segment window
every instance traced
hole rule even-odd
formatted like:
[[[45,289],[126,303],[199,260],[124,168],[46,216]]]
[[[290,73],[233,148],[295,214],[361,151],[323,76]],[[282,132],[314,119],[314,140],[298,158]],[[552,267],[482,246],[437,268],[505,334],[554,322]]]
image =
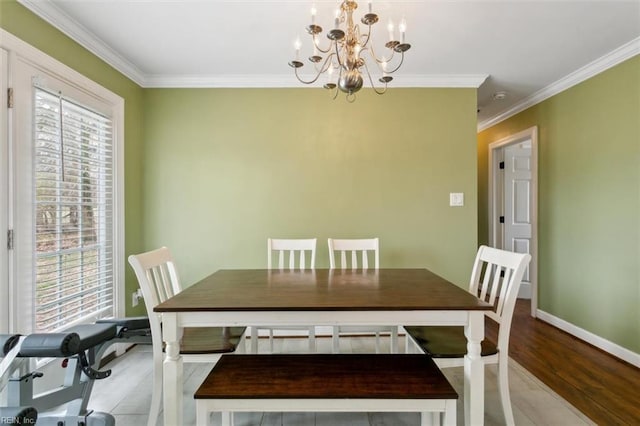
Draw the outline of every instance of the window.
[[[79,323],[92,322],[99,318],[124,315],[123,151],[124,103],[122,98],[0,29],[0,45],[7,53],[1,74],[14,76],[8,84],[13,90],[13,104],[2,124],[7,124],[9,138],[2,140],[1,152],[8,152],[0,173],[7,173],[8,179],[0,179],[0,195],[9,201],[0,207],[6,210],[6,227],[13,232],[13,246],[6,255],[0,251],[1,270],[8,270],[8,297],[0,298],[0,310],[9,313],[0,331],[22,333],[59,331]]]
[[[88,317],[113,316],[114,291],[112,221],[113,215],[112,120],[57,94],[35,87],[34,153],[35,211],[36,264],[35,271],[35,330],[44,332],[57,330]]]

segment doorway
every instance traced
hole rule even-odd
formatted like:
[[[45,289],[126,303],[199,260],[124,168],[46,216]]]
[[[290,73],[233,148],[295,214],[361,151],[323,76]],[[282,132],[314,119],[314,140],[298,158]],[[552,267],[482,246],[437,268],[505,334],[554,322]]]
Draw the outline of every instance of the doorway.
[[[537,178],[538,174],[537,155],[537,127],[535,126],[489,144],[488,156],[489,176],[489,245],[516,252],[531,254],[532,258],[529,266],[524,276],[518,297],[531,299],[531,316],[536,317],[538,288],[537,284]]]

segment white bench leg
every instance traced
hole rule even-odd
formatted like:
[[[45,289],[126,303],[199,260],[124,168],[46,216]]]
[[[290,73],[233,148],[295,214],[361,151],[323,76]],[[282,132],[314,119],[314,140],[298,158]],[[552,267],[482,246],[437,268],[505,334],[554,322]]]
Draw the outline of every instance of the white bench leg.
[[[221,413],[222,415],[222,426],[233,426],[233,413],[228,411],[225,411]]]
[[[314,327],[309,330],[309,352],[314,353],[318,352],[317,351],[316,339],[315,332],[315,327]]]
[[[398,336],[397,327],[391,332],[390,337],[390,345],[391,345],[390,349],[390,353],[401,353],[401,351],[398,345]]]
[[[196,425],[199,426],[208,426],[209,413],[206,407],[206,403],[198,403],[196,400]]]
[[[420,426],[433,426],[434,424],[432,420],[432,414],[434,413],[428,412],[421,412],[420,415],[421,419]]]
[[[442,425],[445,426],[456,426],[456,400],[447,400],[445,403],[445,411],[443,416]]]
[[[251,348],[250,349],[250,353],[255,354],[259,353],[258,352],[258,332],[257,328],[255,326],[251,327],[251,333],[250,344]]]
[[[335,354],[340,353],[339,336],[339,329],[338,325],[333,327],[332,344],[332,352]]]

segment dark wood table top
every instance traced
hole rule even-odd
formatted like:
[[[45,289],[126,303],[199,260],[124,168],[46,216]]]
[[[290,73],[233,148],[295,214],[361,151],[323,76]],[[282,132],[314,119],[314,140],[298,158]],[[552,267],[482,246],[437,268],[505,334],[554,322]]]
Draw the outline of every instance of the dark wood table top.
[[[403,269],[335,270],[321,269],[302,271],[264,270],[219,270],[154,308],[155,312],[258,311],[373,311],[428,310],[488,310],[492,307],[461,288],[425,269]]]

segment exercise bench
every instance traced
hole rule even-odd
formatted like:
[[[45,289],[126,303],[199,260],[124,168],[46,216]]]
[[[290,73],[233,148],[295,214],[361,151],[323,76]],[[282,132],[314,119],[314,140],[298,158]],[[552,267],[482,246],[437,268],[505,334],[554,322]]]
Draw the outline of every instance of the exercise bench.
[[[60,333],[37,333],[26,336],[14,335],[0,335],[1,358],[0,363],[0,390],[7,386],[7,407],[0,407],[0,416],[4,423],[29,424],[47,425],[64,426],[113,426],[115,422],[113,416],[107,413],[95,412],[87,408],[94,382],[110,376],[111,370],[102,371],[98,370],[99,364],[106,350],[115,343],[150,343],[148,318],[137,318],[104,320],[100,323],[76,325]],[[33,380],[43,376],[39,371],[29,371],[29,359],[34,357],[47,358],[64,358],[61,364],[66,370],[63,386],[34,396],[33,390]],[[64,405],[65,409],[63,413],[43,413]]]
[[[223,355],[195,393],[197,425],[207,426],[210,412],[221,412],[223,426],[233,425],[233,412],[422,412],[422,423],[427,424],[433,418],[425,413],[443,413],[443,425],[456,425],[456,404],[458,395],[430,357],[420,354],[289,354],[283,355]]]

